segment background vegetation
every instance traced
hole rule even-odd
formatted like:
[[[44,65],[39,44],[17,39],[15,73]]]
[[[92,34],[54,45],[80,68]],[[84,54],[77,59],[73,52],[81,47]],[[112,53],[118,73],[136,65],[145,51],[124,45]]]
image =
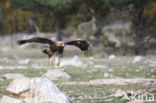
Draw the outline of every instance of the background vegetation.
[[[156,31],[156,1],[154,0],[94,0],[64,0],[63,2],[60,0],[46,0],[46,2],[42,2],[45,0],[0,0],[0,35],[10,35],[18,33],[25,33],[30,34],[36,32],[36,26],[39,32],[56,32],[56,39],[61,40],[66,37],[70,37],[76,34],[76,36],[81,38],[88,39],[94,46],[98,45],[101,49],[107,53],[111,53],[115,50],[120,51],[121,54],[126,54],[127,52],[133,54],[138,54],[155,53],[155,41],[156,35],[155,37]],[[111,38],[104,30],[105,27],[116,24],[122,23],[123,27],[114,31],[114,29],[110,28],[106,31],[111,34],[119,37],[120,45],[116,42],[118,40],[112,41],[108,38]],[[128,23],[130,27],[126,30],[124,27],[123,23]],[[126,39],[130,38],[132,39],[128,41],[133,41],[133,43],[129,43]],[[106,48],[105,51],[101,48]],[[107,47],[112,47],[110,48],[107,49]],[[147,51],[152,50],[149,52]]]

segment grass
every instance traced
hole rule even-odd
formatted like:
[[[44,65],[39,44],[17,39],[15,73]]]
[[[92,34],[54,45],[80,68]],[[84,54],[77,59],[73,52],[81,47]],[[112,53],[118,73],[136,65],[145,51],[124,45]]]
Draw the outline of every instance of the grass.
[[[0,75],[6,74],[9,73],[19,73],[23,74],[28,77],[38,77],[42,75],[42,74],[46,72],[46,70],[42,69],[41,70],[33,69],[18,69],[14,70],[1,70]]]
[[[130,85],[124,86],[112,85],[96,86],[85,86],[76,85],[72,86],[59,86],[60,89],[69,95],[70,96],[75,98],[73,99],[77,102],[75,103],[106,103],[106,100],[110,100],[111,98],[111,101],[107,101],[107,103],[123,103],[127,101],[120,99],[122,98],[117,98],[110,96],[113,93],[118,89],[129,90],[129,89],[136,90],[140,90],[145,89],[144,87],[140,87],[135,85]],[[80,99],[77,97],[81,97],[85,99]],[[100,98],[95,99],[97,98],[95,97],[103,97],[99,99]],[[92,97],[90,98],[85,98],[87,97]]]
[[[101,59],[81,58],[82,61],[88,65],[88,66],[84,68],[71,66],[66,66],[60,69],[64,69],[67,73],[71,75],[72,78],[68,80],[62,80],[52,81],[56,83],[60,90],[64,92],[74,99],[75,103],[124,103],[128,102],[126,101],[121,98],[112,97],[111,95],[118,89],[129,90],[148,90],[148,88],[142,86],[132,85],[123,86],[115,85],[107,85],[97,86],[77,85],[69,85],[63,86],[58,84],[64,82],[69,82],[78,81],[76,82],[83,81],[87,81],[97,79],[101,79],[105,78],[103,73],[109,73],[115,76],[125,78],[135,78],[137,77],[152,78],[156,79],[154,76],[156,76],[156,67],[154,66],[150,66],[151,62],[133,63],[133,58],[135,57],[128,57],[124,56],[126,57],[118,57],[112,60],[107,58]],[[24,69],[18,69],[10,70],[6,69],[4,70],[0,70],[0,76],[7,73],[19,73],[23,74],[28,77],[38,77],[43,75],[47,70],[51,68],[50,66],[49,68],[49,60],[45,57],[35,58],[35,56],[32,57],[34,58],[30,58],[30,62],[27,64],[20,64],[18,63],[18,59],[14,59],[13,57],[7,56],[7,53],[2,55],[5,56],[0,58],[0,66],[16,66],[21,65],[27,67]],[[12,81],[4,78],[4,82],[0,82],[0,98],[7,93],[5,89],[7,85]],[[44,66],[43,69],[36,69],[31,65],[35,64],[39,66]],[[146,57],[153,61],[156,61],[156,56],[152,56],[154,57]],[[94,97],[105,97],[102,99],[97,99]],[[7,61],[3,58],[6,56],[8,58]],[[31,56],[25,57],[22,56],[22,58],[27,58]],[[156,85],[152,87],[156,88]],[[155,96],[156,98],[156,94],[154,94]],[[95,67],[98,66],[100,67]],[[101,67],[104,66],[106,67]]]

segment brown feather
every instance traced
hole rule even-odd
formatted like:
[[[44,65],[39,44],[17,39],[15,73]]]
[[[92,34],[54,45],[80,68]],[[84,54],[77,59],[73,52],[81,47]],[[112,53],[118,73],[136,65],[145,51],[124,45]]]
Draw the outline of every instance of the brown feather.
[[[64,43],[67,45],[72,45],[76,46],[82,50],[80,51],[83,51],[88,50],[89,44],[86,40],[71,40],[73,41],[68,41]]]
[[[47,44],[51,44],[55,43],[55,42],[49,39],[40,37],[35,37],[31,39],[21,40],[20,40],[16,42],[20,45],[27,43],[33,43],[31,42],[40,43]]]

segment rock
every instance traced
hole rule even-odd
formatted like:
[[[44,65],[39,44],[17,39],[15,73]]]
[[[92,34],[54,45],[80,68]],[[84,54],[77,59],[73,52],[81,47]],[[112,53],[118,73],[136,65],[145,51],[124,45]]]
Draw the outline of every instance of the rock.
[[[144,94],[149,94],[144,90],[128,90],[125,92],[129,95],[136,95],[134,96]]]
[[[23,103],[21,100],[17,100],[17,99],[8,96],[3,96],[1,100],[1,103]],[[25,103],[25,102],[24,103]]]
[[[9,94],[9,95],[13,95],[11,97],[7,96],[3,96],[1,102],[2,103],[73,103],[71,99],[66,95],[60,91],[54,83],[50,80],[46,78],[42,77],[37,77],[39,78],[18,78],[12,81],[10,85],[6,89]]]
[[[46,69],[50,67],[48,66],[44,66],[37,64],[32,64],[32,67],[35,69],[44,69],[42,68]]]
[[[126,102],[129,103],[146,103],[143,101],[128,101],[130,102]]]
[[[107,69],[108,67],[104,65],[94,65],[94,68],[100,68]]]
[[[125,91],[121,90],[123,89],[120,89],[116,90],[116,91],[114,95],[116,97],[121,97],[126,94]]]
[[[11,48],[9,47],[4,46],[6,47],[1,47],[1,51],[3,52],[7,52],[11,50]]]
[[[145,57],[141,56],[136,56],[133,61],[133,63],[142,62],[146,60]]]
[[[8,91],[11,93],[16,94],[18,94],[29,89],[30,82],[30,78],[24,77],[20,78],[17,78],[12,81],[6,89]]]
[[[111,74],[106,72],[105,74],[104,72],[104,77],[107,78],[119,78],[121,77],[117,77]]]
[[[3,77],[7,79],[13,79],[17,78],[26,77],[22,74],[16,73],[7,73],[9,74],[4,74]]]
[[[148,91],[151,93],[156,93],[156,88],[152,88]]]
[[[44,74],[43,73],[43,77],[45,77],[51,80],[56,80],[65,79],[69,79],[72,77],[70,75],[65,72],[63,71],[65,70],[55,69],[53,70],[48,70],[48,72]]]
[[[156,79],[146,78],[135,78],[131,79],[117,78],[111,78],[109,79],[99,79],[91,80],[88,82],[69,82],[61,83],[61,85],[95,85],[93,86],[98,85],[98,86],[101,85],[128,85],[132,84],[135,85],[139,85],[144,86],[145,84],[149,84],[154,86],[155,84],[156,86]]]
[[[0,82],[4,81],[1,77],[0,79]]]
[[[107,58],[111,59],[115,59],[117,57],[115,55],[111,55]]]
[[[122,100],[129,100],[129,102],[127,102],[130,103],[144,103],[142,99],[139,98],[139,96],[146,96],[144,95],[149,93],[145,93],[145,90],[133,90],[123,91],[122,89],[118,89],[115,93],[114,96],[117,97],[122,97]],[[131,101],[132,101],[134,102],[130,102]],[[137,98],[137,96],[138,96],[138,97]],[[135,98],[135,99],[134,100],[134,98]],[[142,102],[140,102],[140,101],[141,101]]]
[[[104,77],[107,78],[111,77],[112,76],[108,73],[104,73]]]
[[[156,62],[152,61],[151,64],[148,65],[151,67],[156,67]]]
[[[127,85],[131,84],[138,85],[143,85],[141,86],[145,85],[149,85],[147,84],[154,85],[156,84],[156,80],[155,79],[145,78],[138,78],[130,79],[116,78],[111,79],[113,78],[109,79],[102,79],[92,80],[91,79],[90,84],[97,85],[105,85],[103,84],[111,85],[109,84],[118,85]]]
[[[19,62],[17,63],[22,64],[28,64],[30,61],[30,59],[27,59],[23,60],[19,60]]]
[[[61,62],[60,67],[62,67],[68,65],[79,67],[86,67],[87,65],[82,62],[79,58],[78,56],[74,56],[72,60],[68,60],[64,61]]]

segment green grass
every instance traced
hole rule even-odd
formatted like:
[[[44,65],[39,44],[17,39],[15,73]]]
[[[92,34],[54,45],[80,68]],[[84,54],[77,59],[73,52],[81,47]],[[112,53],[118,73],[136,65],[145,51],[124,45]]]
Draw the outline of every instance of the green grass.
[[[31,68],[33,69],[22,69],[10,70],[0,70],[1,71],[0,74],[0,75],[10,73],[19,73],[23,74],[28,77],[38,77],[42,75],[42,74],[46,72],[46,70],[42,69],[37,70],[39,69],[35,69]]]
[[[111,99],[111,101],[109,102],[107,100],[107,103],[125,103],[127,101],[120,99],[122,98],[116,98],[110,95],[112,95],[117,89],[130,90],[128,89],[136,90],[140,90],[145,89],[145,87],[133,85],[121,86],[116,85],[112,85],[96,86],[85,86],[76,85],[72,86],[59,86],[59,88],[70,96],[74,98],[75,101],[78,101],[75,103],[105,103],[107,99],[108,100]],[[104,97],[100,99],[95,99],[87,98],[85,97]],[[83,100],[78,98],[79,97],[84,97],[84,99]]]
[[[156,77],[156,67],[151,67],[149,62],[137,63],[133,63],[133,58],[135,57],[118,57],[112,60],[106,58],[102,59],[98,59],[82,58],[80,59],[85,63],[89,65],[85,68],[70,66],[66,66],[60,69],[64,69],[67,73],[71,75],[72,78],[68,80],[60,80],[54,81],[60,89],[60,90],[64,92],[74,99],[75,103],[126,103],[126,101],[121,98],[116,98],[109,95],[112,95],[117,89],[130,90],[148,90],[148,88],[142,86],[132,85],[123,86],[115,85],[107,85],[97,86],[77,85],[69,85],[63,86],[58,84],[65,82],[71,82],[75,81],[77,82],[94,80],[95,79],[103,79],[106,72],[112,74],[112,75],[124,78],[135,78],[137,77],[152,78],[156,79],[153,75],[155,75]],[[8,62],[3,58],[1,56],[0,61],[0,66],[16,66],[21,65],[26,66],[26,69],[5,70],[0,70],[0,76],[7,73],[19,73],[23,74],[28,77],[38,77],[43,75],[48,69],[52,69],[49,65],[49,60],[46,58],[41,56],[40,58],[33,58],[35,57],[30,58],[30,63],[28,64],[18,64],[18,60],[8,56]],[[7,94],[5,88],[11,81],[11,80],[4,79],[4,81],[0,83],[0,99],[3,95]],[[39,66],[46,66],[42,69],[36,69],[31,65],[36,64]],[[87,99],[87,97],[106,97],[103,99]],[[154,57],[146,57],[151,60],[156,61],[156,56],[152,56]],[[98,67],[100,68],[96,68],[94,67],[98,65],[102,65],[106,67],[107,68]],[[85,99],[80,99],[80,97],[82,97]],[[156,87],[156,86],[154,86],[152,87]]]

